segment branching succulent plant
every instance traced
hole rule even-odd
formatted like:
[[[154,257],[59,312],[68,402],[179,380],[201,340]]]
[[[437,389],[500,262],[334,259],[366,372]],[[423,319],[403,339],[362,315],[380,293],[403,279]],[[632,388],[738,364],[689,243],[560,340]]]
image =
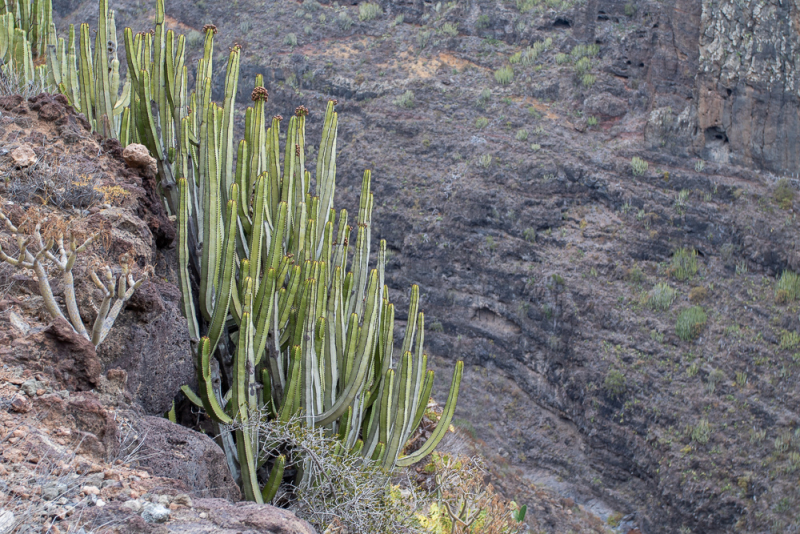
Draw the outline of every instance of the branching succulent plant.
[[[184,315],[196,345],[197,393],[188,386],[181,388],[190,400],[203,408],[216,426],[230,466],[248,500],[270,501],[284,482],[286,460],[264,445],[258,433],[264,418],[285,421],[300,416],[309,427],[322,428],[338,438],[341,448],[380,465],[384,472],[419,461],[434,449],[448,429],[455,408],[464,363],[458,361],[439,425],[421,449],[406,455],[402,449],[421,421],[434,380],[424,353],[424,316],[419,310],[419,289],[412,287],[408,322],[397,364],[394,369],[394,309],[384,282],[386,243],[380,243],[377,266],[370,270],[372,200],[370,171],[364,173],[353,247],[347,210],[334,211],[337,128],[335,102],[327,103],[314,178],[306,168],[305,123],[310,110],[301,105],[289,119],[283,156],[279,145],[281,117],[266,118],[267,91],[258,75],[250,107],[245,111],[244,139],[234,144],[235,97],[239,78],[240,46],[232,47],[227,65],[223,106],[211,101],[215,26],[205,25],[203,57],[198,61],[195,90],[190,92],[184,56],[185,38],[165,29],[164,0],[157,0],[154,31],[135,34],[127,27],[123,33],[129,72],[121,93],[113,11],[109,15],[108,0],[99,0],[99,25],[93,52],[86,23],[80,27],[80,45],[76,53],[74,27],[70,27],[69,44],[48,42],[49,78],[102,136],[118,138],[122,145],[143,143],[157,161],[159,187],[179,226],[179,269]],[[295,473],[294,487],[305,478],[302,466]],[[114,294],[108,281],[106,295]]]
[[[63,233],[59,233],[56,238],[50,238],[45,242],[41,233],[41,224],[37,223],[31,234],[27,235],[12,223],[1,211],[0,220],[16,240],[19,252],[16,258],[9,256],[0,248],[0,259],[18,268],[32,270],[35,274],[46,309],[52,317],[66,319],[54,296],[47,271],[43,260],[48,260],[62,275],[63,295],[70,324],[76,332],[98,346],[105,339],[126,302],[130,299],[135,291],[146,279],[146,275],[136,281],[126,265],[122,265],[122,274],[118,277],[114,276],[110,268],[104,266],[104,281],[100,279],[94,271],[90,269],[90,277],[93,282],[103,293],[103,301],[97,311],[97,315],[91,332],[87,331],[81,318],[75,296],[73,269],[79,254],[83,253],[101,234],[95,233],[79,245],[75,235],[70,235],[68,242],[65,246]]]
[[[13,2],[3,2],[0,6],[0,58],[3,62],[1,71],[4,76],[12,76],[21,83],[28,84],[37,83],[43,88],[47,81],[47,69],[45,65],[34,66],[34,60],[45,56],[48,45],[56,45],[56,31],[53,21],[51,0],[22,0]]]

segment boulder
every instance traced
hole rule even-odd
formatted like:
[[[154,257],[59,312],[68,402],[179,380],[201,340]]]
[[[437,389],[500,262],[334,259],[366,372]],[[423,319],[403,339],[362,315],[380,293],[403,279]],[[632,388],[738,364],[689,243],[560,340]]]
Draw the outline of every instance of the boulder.
[[[33,164],[37,161],[37,156],[31,147],[27,145],[21,145],[13,150],[11,153],[11,157],[15,165],[22,168],[27,167]]]
[[[147,169],[151,171],[154,176],[157,172],[157,162],[149,153],[146,147],[142,144],[132,143],[124,148],[122,155],[125,162],[132,168],[138,168]]]
[[[240,502],[235,504],[219,499],[200,499],[194,502],[196,511],[201,510],[208,514],[208,519],[219,529],[226,529],[225,532],[237,533],[254,532],[269,534],[312,534],[316,532],[310,524],[296,516],[290,511],[268,505],[263,505],[245,502]]]
[[[146,416],[135,422],[142,444],[138,466],[157,476],[173,478],[182,481],[195,496],[230,499],[235,501],[241,498],[240,491],[229,470],[222,449],[208,436],[173,423],[163,418]]]
[[[98,354],[107,369],[121,369],[127,373],[127,388],[137,403],[149,414],[161,414],[170,409],[173,399],[183,384],[194,384],[195,372],[187,324],[180,311],[180,290],[173,285],[159,280],[153,280],[144,283],[134,294],[107,337],[98,348]]]
[[[584,102],[584,112],[589,115],[596,116],[615,117],[619,117],[626,114],[628,107],[627,102],[608,93],[601,93],[589,96]]]

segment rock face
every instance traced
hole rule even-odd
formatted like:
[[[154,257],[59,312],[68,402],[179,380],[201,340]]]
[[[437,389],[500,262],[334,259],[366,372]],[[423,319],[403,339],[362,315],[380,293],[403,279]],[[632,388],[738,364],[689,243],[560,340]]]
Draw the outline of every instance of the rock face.
[[[140,466],[151,472],[182,481],[195,496],[227,499],[235,502],[241,499],[240,491],[229,471],[223,452],[217,444],[207,436],[173,423],[161,417],[144,417],[137,420],[135,424],[143,443]]]
[[[144,283],[129,301],[126,314],[121,316],[98,351],[100,358],[110,368],[118,368],[127,372],[127,387],[141,406],[150,414],[162,414],[170,409],[173,398],[184,384],[193,384],[195,380],[194,366],[186,321],[180,313],[180,292],[174,285],[154,280]]]

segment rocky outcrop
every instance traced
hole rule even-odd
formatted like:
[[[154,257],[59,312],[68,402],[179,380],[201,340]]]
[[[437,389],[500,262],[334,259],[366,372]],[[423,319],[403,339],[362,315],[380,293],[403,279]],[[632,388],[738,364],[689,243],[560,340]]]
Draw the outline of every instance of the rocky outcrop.
[[[139,466],[151,472],[184,482],[191,493],[197,497],[204,497],[225,499],[236,502],[241,499],[240,491],[232,477],[222,449],[209,437],[160,417],[142,417],[135,420],[135,425],[142,443]]]
[[[173,398],[178,394],[182,385],[195,383],[195,373],[188,328],[180,310],[180,292],[174,285],[156,280],[151,280],[142,285],[127,304],[127,313],[120,317],[109,335],[98,350],[99,356],[107,367],[121,369],[127,372],[127,388],[148,414],[162,414],[171,408]]]

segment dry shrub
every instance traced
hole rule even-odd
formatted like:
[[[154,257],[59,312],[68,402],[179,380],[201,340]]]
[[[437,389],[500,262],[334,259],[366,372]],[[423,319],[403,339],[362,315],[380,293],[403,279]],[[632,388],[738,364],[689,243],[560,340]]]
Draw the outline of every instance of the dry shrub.
[[[414,513],[425,498],[409,483],[403,484],[404,488],[376,463],[348,451],[341,451],[339,438],[327,436],[324,428],[309,428],[301,417],[294,418],[288,422],[268,421],[265,413],[263,417],[255,418],[251,424],[258,427],[260,458],[274,458],[283,454],[286,458],[284,480],[272,504],[291,508],[296,515],[306,520],[321,532],[330,527],[335,526],[350,534],[363,533],[410,533],[414,523]],[[240,423],[224,430],[231,431],[242,428]],[[301,469],[302,476],[294,477]]]
[[[517,521],[514,516],[519,507],[515,503],[506,501],[496,493],[492,485],[487,482],[488,474],[480,458],[437,452],[432,453],[429,463],[422,468],[423,473],[432,477],[435,483],[434,497],[426,513],[417,513],[417,519],[424,532],[440,534],[515,534],[523,532],[525,528],[524,523]]]
[[[691,289],[689,293],[689,298],[690,302],[694,304],[698,304],[702,302],[708,297],[708,291],[705,287],[699,286]]]
[[[87,208],[104,200],[104,193],[94,189],[98,181],[94,170],[89,164],[80,162],[73,156],[44,153],[33,165],[19,170],[11,165],[5,170],[3,177],[6,182],[6,193],[9,199],[21,204],[29,204],[51,205],[61,209],[72,208]]]

